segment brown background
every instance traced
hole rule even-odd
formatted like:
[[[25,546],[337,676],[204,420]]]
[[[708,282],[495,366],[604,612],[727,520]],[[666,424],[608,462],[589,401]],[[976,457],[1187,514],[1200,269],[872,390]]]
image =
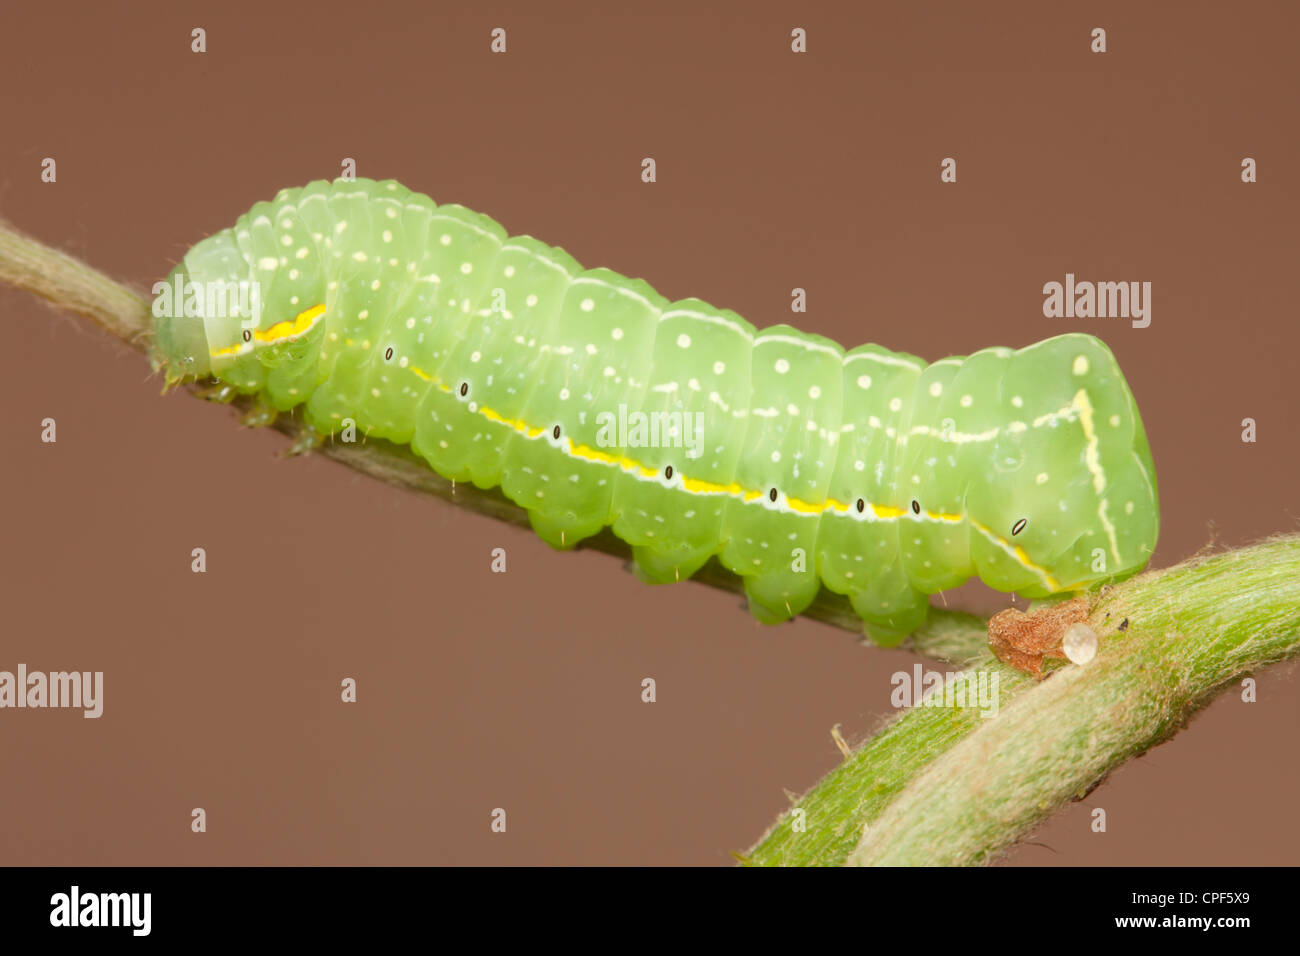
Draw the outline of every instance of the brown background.
[[[698,295],[765,325],[787,320],[790,288],[808,288],[810,310],[797,324],[850,345],[869,340],[932,358],[998,344],[1018,347],[1070,328],[1097,332],[1113,347],[1138,398],[1158,467],[1164,524],[1155,565],[1295,527],[1296,222],[1300,222],[1297,17],[1293,4],[743,4],[731,13],[655,3],[621,15],[596,4],[222,4],[36,5],[6,9],[0,41],[0,212],[18,227],[147,290],[194,243],[281,187],[336,175],[345,156],[366,176],[392,178],[570,250],[580,261],[646,277],[668,298]],[[239,429],[229,411],[160,391],[142,360],[80,321],[0,289],[0,484],[4,505],[0,668],[105,670],[105,717],[93,722],[69,711],[0,711],[0,863],[514,863],[724,864],[838,760],[829,727],[858,740],[889,714],[890,675],[916,658],[858,646],[846,633],[808,621],[762,630],[727,595],[694,585],[651,591],[601,554],[556,555],[529,534],[373,483],[320,459],[280,461],[281,436]],[[1055,817],[1006,859],[1021,864],[1297,862],[1296,670],[1278,666],[1260,675],[1259,704],[1224,696],[1182,733]],[[1085,279],[1153,282],[1153,324],[1043,318],[1041,285],[1070,271]],[[990,610],[1006,599],[967,587],[966,603]],[[489,552],[500,545],[510,555],[507,575],[489,573]],[[359,704],[338,702],[342,677],[359,680]],[[487,52],[493,26],[508,29],[508,54]],[[789,52],[791,27],[807,28],[810,53]],[[1088,52],[1092,27],[1108,29],[1109,53]],[[1091,807],[1108,809],[1109,833],[1089,832]],[[959,183],[939,183],[939,161],[957,158]],[[1259,161],[1259,183],[1240,183],[1241,157]],[[642,677],[658,679],[659,703],[639,702]],[[508,834],[488,832],[493,807],[508,809]],[[639,182],[641,157],[658,160],[658,183]],[[207,28],[208,53],[190,53],[191,27]],[[191,574],[190,550],[207,548],[209,573]],[[58,420],[58,444],[38,441],[43,417]],[[207,808],[209,833],[189,832],[194,806]],[[44,156],[58,160],[57,184],[39,182]],[[1245,416],[1259,421],[1258,444],[1240,442]]]

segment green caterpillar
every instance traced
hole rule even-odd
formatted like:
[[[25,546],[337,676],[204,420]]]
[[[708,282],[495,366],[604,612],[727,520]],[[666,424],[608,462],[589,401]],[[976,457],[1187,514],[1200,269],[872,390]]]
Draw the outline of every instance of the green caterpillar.
[[[895,643],[924,622],[929,595],[977,576],[994,588],[1039,598],[1130,575],[1146,564],[1158,536],[1157,491],[1150,450],[1135,402],[1110,350],[1094,336],[1067,333],[1019,350],[995,348],[931,363],[870,344],[846,351],[834,342],[784,325],[758,331],[739,316],[696,299],[669,303],[642,280],[581,266],[565,252],[528,237],[509,238],[495,221],[457,205],[441,205],[396,183],[356,179],[285,190],[193,247],[156,292],[155,363],[171,381],[212,377],[281,411],[300,406],[309,426],[332,433],[350,419],[369,434],[409,445],[443,477],[501,489],[527,511],[538,534],[554,547],[570,547],[607,525],[631,546],[639,573],[651,583],[687,579],[713,555],[743,579],[752,612],[765,623],[786,620],[807,608],[821,585],[847,596],[877,643]],[[212,289],[256,291],[252,305],[213,304]],[[179,294],[169,310],[157,306],[173,286]]]

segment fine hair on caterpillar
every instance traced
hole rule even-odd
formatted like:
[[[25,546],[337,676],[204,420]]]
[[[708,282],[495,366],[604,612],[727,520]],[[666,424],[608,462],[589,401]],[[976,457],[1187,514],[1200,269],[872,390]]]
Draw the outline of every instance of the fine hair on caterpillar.
[[[669,303],[644,281],[581,265],[567,253],[527,236],[510,237],[496,221],[458,205],[442,205],[397,183],[356,179],[285,190],[191,248],[164,284],[173,290],[245,283],[259,290],[261,314],[256,322],[241,310],[155,310],[155,362],[171,380],[212,377],[281,411],[299,408],[308,425],[325,434],[351,418],[368,434],[406,445],[447,479],[495,487],[526,510],[537,533],[555,547],[570,547],[607,526],[631,545],[638,573],[650,583],[687,579],[712,557],[743,578],[752,613],[765,623],[786,620],[805,609],[822,586],[846,595],[875,641],[894,644],[925,621],[929,595],[977,576],[994,588],[1040,598],[1132,575],[1146,563],[1158,535],[1158,499],[1150,450],[1135,401],[1110,349],[1094,336],[1070,332],[1016,350],[996,347],[930,362],[872,344],[851,348],[782,324],[759,331],[735,313],[693,298]]]

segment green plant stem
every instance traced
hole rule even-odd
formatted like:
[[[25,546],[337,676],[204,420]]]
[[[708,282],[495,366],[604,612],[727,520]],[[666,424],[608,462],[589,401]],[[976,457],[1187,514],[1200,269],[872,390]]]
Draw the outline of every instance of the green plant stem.
[[[1097,657],[1085,666],[1065,664],[1040,684],[986,657],[974,673],[998,674],[1000,695],[997,716],[981,719],[976,708],[913,707],[887,726],[793,805],[804,812],[801,832],[789,810],[744,859],[752,865],[941,865],[986,863],[1068,801],[1082,797],[1120,764],[1171,736],[1220,689],[1271,662],[1300,655],[1300,535],[1289,535],[1141,575],[1108,591],[1094,606],[1088,623],[1102,639]]]

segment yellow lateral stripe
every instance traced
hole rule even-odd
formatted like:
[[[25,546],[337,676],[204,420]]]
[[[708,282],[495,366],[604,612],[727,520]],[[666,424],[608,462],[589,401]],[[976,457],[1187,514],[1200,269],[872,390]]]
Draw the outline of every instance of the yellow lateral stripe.
[[[326,311],[325,304],[317,304],[299,313],[294,319],[281,321],[264,330],[252,330],[252,341],[209,352],[212,358],[238,354],[253,343],[276,344],[295,339],[311,329]],[[1091,403],[1085,389],[1079,389],[1069,407],[1077,410],[1086,441],[1085,462],[1092,476],[1095,490],[1099,495],[1107,484],[1100,464]],[[1014,546],[979,523],[962,515],[925,511],[927,519],[955,523],[966,521],[1012,556],[1023,566],[1039,575],[1050,590],[1059,591],[1061,586],[1048,571],[1034,564],[1021,546]],[[566,438],[566,454],[592,462],[616,466],[629,473],[639,472],[645,478],[654,478],[660,472],[624,455],[615,455],[584,445],[578,445]],[[680,475],[681,489],[692,494],[726,494],[750,503],[765,496],[762,490],[747,490],[734,481],[726,485]],[[816,516],[828,510],[849,514],[850,506],[829,497],[820,504],[787,497],[785,504],[790,511]],[[546,432],[545,428],[531,426],[521,420],[508,419],[489,407],[479,406],[476,412],[488,420],[508,427],[532,440]],[[889,520],[906,516],[906,509],[870,503],[874,518]],[[1110,538],[1111,549],[1118,560],[1118,550],[1113,526],[1106,514],[1107,501],[1102,499],[1099,514]],[[434,383],[446,394],[453,390],[439,379],[412,365],[410,371],[424,381]]]
[[[819,514],[826,509],[825,503],[817,505],[806,502],[799,499],[787,497],[786,504],[794,511],[802,513]]]
[[[1002,548],[1005,553],[1014,557],[1021,565],[1037,574],[1051,591],[1058,593],[1061,589],[1059,582],[1045,569],[1033,563],[1021,546],[1017,545],[1013,547],[1007,540],[996,534],[992,530],[972,519],[967,519],[974,528],[987,538]]]
[[[1050,573],[1033,563],[1022,547],[1014,546],[982,525],[963,515],[928,511],[923,512],[928,519],[953,523],[968,521],[988,538],[997,544],[1026,568],[1039,575],[1050,590],[1059,591],[1060,586]],[[566,453],[573,457],[600,464],[615,466],[628,473],[640,472],[646,478],[654,478],[660,472],[624,455],[616,455],[565,439]],[[747,490],[734,481],[726,485],[680,475],[683,490],[693,494],[726,494],[750,502],[766,496],[762,490]],[[489,421],[505,426],[530,439],[535,439],[546,432],[545,428],[532,426],[521,420],[508,418],[488,406],[478,406],[477,413]],[[819,504],[788,497],[786,503],[791,510],[805,514],[819,514],[828,510],[848,513],[851,506],[829,497]],[[902,517],[908,513],[907,509],[871,503],[870,507],[875,518],[890,519]],[[439,379],[414,366],[407,367],[420,378],[435,384],[449,394],[453,390]]]
[[[681,479],[684,489],[694,494],[721,493],[735,496],[743,494],[744,488],[734,481],[726,485],[699,479],[689,478],[683,475]]]

